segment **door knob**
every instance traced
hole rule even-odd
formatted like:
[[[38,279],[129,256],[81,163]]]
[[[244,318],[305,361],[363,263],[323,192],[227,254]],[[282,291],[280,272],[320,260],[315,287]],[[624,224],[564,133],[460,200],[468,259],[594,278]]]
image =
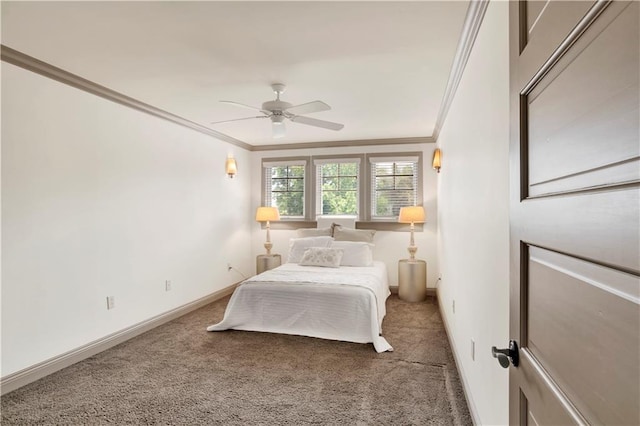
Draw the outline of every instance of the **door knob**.
[[[516,340],[510,340],[509,344],[509,348],[505,349],[498,349],[494,346],[491,348],[493,357],[498,359],[498,361],[503,368],[508,368],[510,363],[515,367],[517,367],[519,363],[519,359],[518,346]]]

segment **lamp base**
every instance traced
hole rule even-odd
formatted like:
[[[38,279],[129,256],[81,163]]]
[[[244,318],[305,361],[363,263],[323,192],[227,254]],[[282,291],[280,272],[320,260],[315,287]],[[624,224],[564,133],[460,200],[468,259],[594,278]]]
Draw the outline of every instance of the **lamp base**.
[[[265,242],[264,246],[266,250],[266,254],[269,255],[271,254],[271,250],[273,246],[274,245],[270,242]]]
[[[410,255],[409,262],[414,262],[416,261],[415,256],[416,253],[418,248],[416,247],[418,246],[409,246],[408,249],[408,251]]]

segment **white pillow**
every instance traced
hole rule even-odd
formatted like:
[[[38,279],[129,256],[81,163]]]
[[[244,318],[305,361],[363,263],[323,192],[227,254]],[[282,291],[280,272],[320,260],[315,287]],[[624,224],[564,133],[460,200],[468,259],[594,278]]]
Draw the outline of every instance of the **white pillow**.
[[[342,266],[373,266],[373,244],[363,242],[341,241],[333,241],[329,247],[341,249],[345,252],[341,261]]]
[[[303,237],[327,236],[331,236],[332,232],[331,226],[326,228],[305,228],[297,229],[296,233],[296,237],[300,238]]]
[[[343,249],[313,247],[307,249],[304,253],[300,263],[301,266],[313,266],[339,268],[343,254]]]
[[[299,263],[306,249],[313,247],[328,247],[333,239],[332,237],[328,236],[319,236],[317,237],[291,238],[289,245],[289,250],[287,262],[292,263]]]

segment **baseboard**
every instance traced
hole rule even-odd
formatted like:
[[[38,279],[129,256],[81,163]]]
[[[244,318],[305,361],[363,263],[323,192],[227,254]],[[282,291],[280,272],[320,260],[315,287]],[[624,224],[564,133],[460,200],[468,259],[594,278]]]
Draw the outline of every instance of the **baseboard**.
[[[433,288],[427,288],[427,289],[426,293],[428,297],[437,297],[437,289]],[[390,292],[393,294],[398,294],[398,287],[397,285],[395,286],[389,286]]]
[[[192,311],[222,298],[232,293],[239,283],[236,283],[191,302],[150,318],[146,320],[62,354],[1,378],[0,383],[1,394],[3,395],[55,372],[92,356],[152,329],[162,324],[184,315]]]
[[[446,316],[441,313],[444,312],[444,308],[442,304],[442,300],[438,295],[437,299],[448,340],[454,356],[454,360],[463,386],[463,391],[474,425],[481,425],[477,410],[471,395],[469,385],[464,372],[457,349],[453,342],[451,330],[447,321]]]

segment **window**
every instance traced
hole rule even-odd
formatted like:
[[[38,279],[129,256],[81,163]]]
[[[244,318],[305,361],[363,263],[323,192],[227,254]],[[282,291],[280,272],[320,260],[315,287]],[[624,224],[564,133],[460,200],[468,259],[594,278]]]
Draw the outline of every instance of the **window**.
[[[318,160],[313,161],[316,167],[316,179],[315,183],[316,193],[316,211],[317,215],[352,215],[357,216],[359,211],[359,177],[360,159],[337,159]]]
[[[418,199],[418,157],[390,158],[371,157],[371,219],[392,219],[397,217],[401,207],[417,205]]]
[[[305,177],[306,161],[301,160],[299,161],[288,161],[268,163],[263,163],[264,173],[264,206],[277,207],[282,218],[304,218],[305,214]]]
[[[422,190],[422,151],[416,152],[398,152],[362,154],[325,155],[275,158],[266,158],[262,160],[263,172],[263,194],[262,205],[278,207],[281,217],[280,226],[289,229],[303,226],[313,226],[317,216],[355,216],[357,221],[369,228],[390,230],[395,229],[400,208],[406,206],[421,205],[423,201]]]

